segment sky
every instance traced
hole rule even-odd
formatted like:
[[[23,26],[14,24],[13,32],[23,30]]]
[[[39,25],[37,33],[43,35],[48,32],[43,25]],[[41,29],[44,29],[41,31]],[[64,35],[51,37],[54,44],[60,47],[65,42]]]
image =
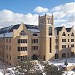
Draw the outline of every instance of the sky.
[[[63,25],[67,27],[72,27],[73,25],[75,29],[75,18],[74,20],[75,14],[75,1],[73,0],[0,0],[0,28],[3,27],[4,27],[17,24],[24,22],[25,24],[38,25],[38,16],[41,15],[47,14],[48,15],[52,15],[53,13],[54,17],[54,25],[57,26],[63,26]]]

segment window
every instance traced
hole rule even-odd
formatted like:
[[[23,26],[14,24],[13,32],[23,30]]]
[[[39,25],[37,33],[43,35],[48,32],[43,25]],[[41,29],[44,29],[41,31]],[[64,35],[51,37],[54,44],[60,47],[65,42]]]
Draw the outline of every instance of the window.
[[[32,46],[32,50],[38,50],[38,46]]]
[[[16,57],[19,59],[20,59],[20,56]]]
[[[65,32],[63,32],[62,36],[66,36]]]
[[[66,54],[64,52],[62,55],[62,58],[65,58],[66,56]]]
[[[9,50],[11,50],[11,46],[9,46]]]
[[[37,34],[33,34],[33,36],[37,36]]]
[[[72,44],[71,47],[74,47],[74,44]]]
[[[18,51],[20,51],[20,47],[18,47]]]
[[[66,45],[62,45],[62,48],[66,48]]]
[[[9,38],[9,43],[11,43],[11,38]]]
[[[68,41],[69,43],[69,38]]]
[[[51,45],[52,47],[51,43],[52,39],[50,37],[50,53],[52,52],[51,48],[52,49]]]
[[[18,51],[27,51],[27,47],[18,47]]]
[[[7,58],[8,60],[8,56],[7,54]]]
[[[23,43],[27,43],[27,39],[23,39]]]
[[[24,40],[20,39],[20,43],[23,43],[23,41]]]
[[[32,39],[32,43],[38,43],[38,39]]]
[[[66,39],[62,39],[62,42],[66,42]]]
[[[6,38],[6,42],[8,42],[8,38]]]
[[[69,34],[68,35],[69,37]]]
[[[69,49],[69,44],[68,47]]]
[[[23,29],[20,33],[21,36],[25,36],[26,34]]]
[[[71,42],[74,42],[74,39],[71,39]]]
[[[18,59],[22,61],[24,61],[24,59],[28,56],[17,56],[17,60]]]
[[[52,27],[49,27],[49,35],[52,35]]]
[[[18,39],[18,43],[27,43],[27,39]]]
[[[71,36],[74,36],[74,33],[72,33]]]
[[[47,18],[48,22],[48,24],[52,24],[52,18]]]
[[[11,61],[11,56],[9,54],[9,58]]]

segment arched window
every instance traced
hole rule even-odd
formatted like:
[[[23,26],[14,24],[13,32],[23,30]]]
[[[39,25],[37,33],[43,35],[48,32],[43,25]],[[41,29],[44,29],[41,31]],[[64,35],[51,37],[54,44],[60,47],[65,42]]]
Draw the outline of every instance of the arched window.
[[[74,33],[72,33],[71,36],[74,36]]]
[[[65,32],[63,32],[62,36],[66,36]]]
[[[52,27],[49,27],[49,35],[52,35]]]
[[[23,29],[20,33],[21,36],[25,36],[26,34]]]

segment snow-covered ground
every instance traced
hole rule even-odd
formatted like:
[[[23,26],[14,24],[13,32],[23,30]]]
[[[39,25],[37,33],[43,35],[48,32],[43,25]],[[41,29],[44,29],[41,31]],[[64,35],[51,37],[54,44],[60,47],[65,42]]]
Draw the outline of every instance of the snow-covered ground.
[[[70,58],[68,59],[64,59],[60,60],[58,59],[53,61],[49,61],[48,60],[49,64],[53,64],[57,66],[61,65],[62,66],[63,66],[65,61],[67,60],[68,64],[68,66],[70,66],[74,65],[75,67],[75,58]],[[13,67],[10,66],[0,61],[0,75],[4,75],[4,74],[3,74],[5,70],[9,70],[9,71],[11,74],[10,75],[14,75]],[[75,71],[65,71],[63,75],[67,75],[65,74],[70,75],[75,75]],[[6,75],[8,75],[10,74],[9,73],[5,74]],[[41,68],[40,64],[39,67]]]

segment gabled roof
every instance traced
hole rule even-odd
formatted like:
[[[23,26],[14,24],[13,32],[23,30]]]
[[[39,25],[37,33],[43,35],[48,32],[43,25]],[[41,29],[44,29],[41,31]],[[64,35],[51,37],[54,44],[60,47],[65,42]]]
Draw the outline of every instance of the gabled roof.
[[[9,32],[13,32],[13,29],[18,29],[21,24],[16,24],[18,25],[12,25],[8,27],[2,28],[0,30],[0,34]],[[38,26],[32,25],[30,25],[24,24],[28,30],[32,31],[30,32],[40,32],[38,28]],[[34,31],[34,30],[35,30],[36,31]]]
[[[57,27],[55,28],[57,31],[57,36],[59,33],[59,31],[61,31],[63,27]],[[71,28],[65,28],[67,32],[70,32],[71,30]]]

